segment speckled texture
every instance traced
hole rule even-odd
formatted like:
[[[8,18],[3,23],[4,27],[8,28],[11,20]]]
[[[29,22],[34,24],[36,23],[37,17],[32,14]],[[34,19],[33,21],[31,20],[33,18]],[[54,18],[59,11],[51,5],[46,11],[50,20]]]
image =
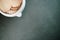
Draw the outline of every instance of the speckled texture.
[[[13,18],[8,18],[0,14],[0,40],[59,40],[60,32],[60,26],[59,28],[60,24],[59,26],[60,22],[60,0],[27,0],[26,8],[25,9],[23,13],[23,16],[20,18],[15,17]]]

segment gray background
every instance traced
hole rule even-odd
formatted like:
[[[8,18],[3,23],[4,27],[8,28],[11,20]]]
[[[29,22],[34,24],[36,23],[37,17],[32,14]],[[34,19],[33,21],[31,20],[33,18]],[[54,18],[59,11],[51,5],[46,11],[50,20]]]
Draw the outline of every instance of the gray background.
[[[60,31],[60,26],[59,28],[60,24],[59,26],[60,20],[60,2],[59,4],[60,0],[27,0],[27,2],[25,10],[23,12],[23,16],[20,18],[15,17],[11,18],[6,17],[0,14],[0,40],[59,40],[59,39],[60,33],[59,35]]]

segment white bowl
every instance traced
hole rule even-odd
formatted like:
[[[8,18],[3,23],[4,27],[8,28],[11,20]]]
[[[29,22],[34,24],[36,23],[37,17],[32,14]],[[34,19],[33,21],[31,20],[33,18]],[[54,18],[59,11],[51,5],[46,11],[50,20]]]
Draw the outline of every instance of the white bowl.
[[[4,12],[0,11],[1,14],[7,17],[21,17],[22,15],[22,13],[24,9],[26,4],[26,0],[23,0],[22,4],[18,11],[15,13],[11,15],[10,14],[2,13]]]

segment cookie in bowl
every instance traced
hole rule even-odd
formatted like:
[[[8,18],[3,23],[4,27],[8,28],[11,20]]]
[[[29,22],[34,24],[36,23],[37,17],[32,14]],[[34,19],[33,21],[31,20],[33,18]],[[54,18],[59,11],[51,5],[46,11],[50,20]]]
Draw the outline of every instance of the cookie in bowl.
[[[3,16],[10,17],[21,17],[22,15],[22,13],[26,5],[26,0],[7,0],[3,1],[5,0],[0,0],[0,12]]]

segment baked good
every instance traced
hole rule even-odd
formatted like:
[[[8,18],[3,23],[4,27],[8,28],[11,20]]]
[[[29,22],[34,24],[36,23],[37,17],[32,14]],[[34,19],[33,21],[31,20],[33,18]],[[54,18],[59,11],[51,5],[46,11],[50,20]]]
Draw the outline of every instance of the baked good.
[[[0,9],[1,11],[6,13],[8,14],[12,13],[11,14],[16,12],[20,7],[22,3],[22,0],[0,0]]]

